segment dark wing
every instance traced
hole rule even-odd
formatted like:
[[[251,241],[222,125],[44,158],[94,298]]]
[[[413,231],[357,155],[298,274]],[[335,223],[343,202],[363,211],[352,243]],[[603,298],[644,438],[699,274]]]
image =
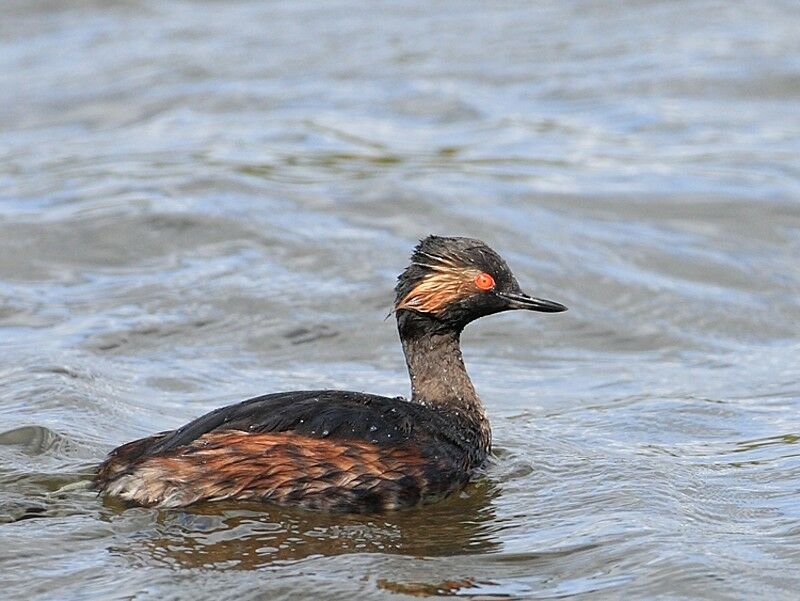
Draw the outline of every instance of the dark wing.
[[[291,432],[313,438],[354,439],[379,445],[398,444],[408,441],[418,424],[431,425],[431,419],[438,421],[444,418],[437,412],[399,398],[391,398],[362,393],[330,390],[316,391],[301,391],[271,394],[253,398],[240,403],[218,409],[200,417],[160,439],[147,450],[146,455],[164,454],[190,443],[206,433],[223,430],[238,430],[253,433]]]

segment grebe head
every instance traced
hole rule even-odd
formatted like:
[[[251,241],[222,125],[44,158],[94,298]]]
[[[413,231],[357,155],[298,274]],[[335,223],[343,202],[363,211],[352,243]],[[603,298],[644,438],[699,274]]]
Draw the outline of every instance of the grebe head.
[[[432,327],[459,331],[471,321],[484,316],[510,310],[526,310],[546,312],[562,312],[568,308],[558,303],[530,296],[523,292],[505,261],[493,250],[480,240],[460,237],[428,236],[419,243],[412,254],[410,266],[399,276],[396,288],[395,309],[400,326],[413,317],[425,317]]]

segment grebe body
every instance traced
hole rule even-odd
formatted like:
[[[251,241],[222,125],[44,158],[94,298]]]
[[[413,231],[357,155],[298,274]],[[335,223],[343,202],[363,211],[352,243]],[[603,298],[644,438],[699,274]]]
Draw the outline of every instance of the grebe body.
[[[436,500],[464,486],[485,461],[491,449],[491,429],[483,407],[465,369],[459,344],[461,330],[471,321],[483,316],[514,309],[553,312],[565,311],[564,305],[524,295],[504,260],[484,243],[474,239],[428,236],[415,248],[410,265],[398,278],[395,306],[398,328],[411,380],[411,400],[336,390],[283,392],[261,396],[210,412],[180,428],[124,444],[110,453],[97,472],[94,483],[101,492],[140,506],[183,507],[200,501],[231,500],[267,501],[313,509],[357,513],[394,510]]]

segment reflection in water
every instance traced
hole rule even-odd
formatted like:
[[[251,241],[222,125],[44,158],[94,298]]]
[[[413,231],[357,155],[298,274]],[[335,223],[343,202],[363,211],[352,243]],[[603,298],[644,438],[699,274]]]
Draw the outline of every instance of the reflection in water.
[[[488,592],[482,588],[496,586],[492,583],[477,583],[471,579],[455,580],[448,580],[436,583],[415,582],[411,583],[402,583],[387,579],[378,579],[377,586],[382,589],[394,592],[417,597],[442,596],[462,596],[470,594],[484,594]],[[504,594],[492,594],[492,598],[510,598]]]
[[[800,435],[793,433],[788,433],[759,439],[737,442],[735,447],[731,452],[746,452],[755,450],[774,445],[792,445],[800,442]]]
[[[485,478],[474,483],[462,492],[440,502],[412,510],[366,516],[317,513],[268,505],[233,503],[213,503],[200,505],[190,511],[160,511],[155,524],[155,536],[139,540],[125,548],[115,548],[113,552],[120,555],[147,556],[167,564],[188,567],[255,569],[275,562],[298,560],[315,555],[329,556],[350,553],[384,553],[417,556],[447,556],[487,552],[498,549],[500,544],[490,528],[496,516],[492,502],[501,492],[494,483]]]

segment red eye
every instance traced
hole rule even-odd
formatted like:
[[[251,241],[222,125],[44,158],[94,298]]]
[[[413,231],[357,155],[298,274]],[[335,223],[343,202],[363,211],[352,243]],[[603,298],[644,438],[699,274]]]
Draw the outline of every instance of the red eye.
[[[495,285],[495,281],[493,277],[489,274],[484,272],[476,276],[475,280],[475,284],[478,289],[485,291],[491,290]]]

